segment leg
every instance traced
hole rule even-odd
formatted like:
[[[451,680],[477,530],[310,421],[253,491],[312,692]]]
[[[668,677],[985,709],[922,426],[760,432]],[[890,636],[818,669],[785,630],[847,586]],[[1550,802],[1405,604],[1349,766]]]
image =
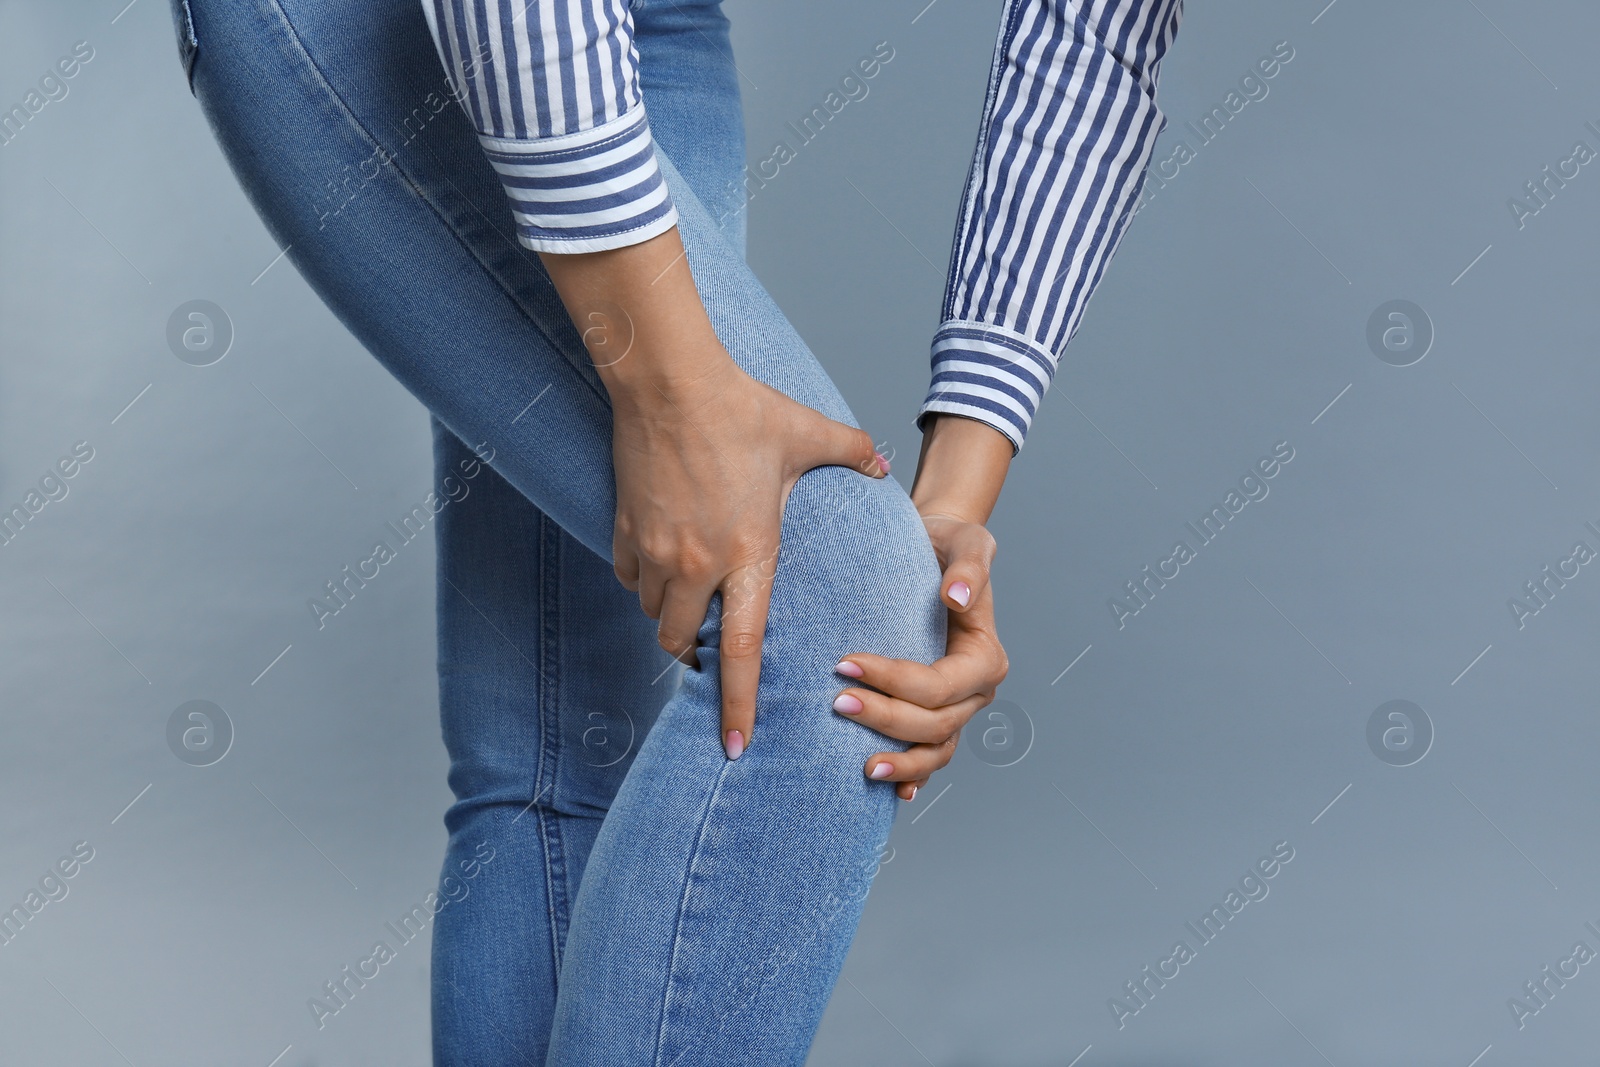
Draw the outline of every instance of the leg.
[[[567,922],[596,833],[634,754],[676,681],[671,658],[657,646],[653,624],[615,579],[609,566],[557,526],[435,419],[436,481],[467,488],[437,519],[440,702],[444,738],[451,758],[450,783],[457,800],[446,815],[449,838],[438,897],[451,902],[434,919],[432,968],[434,1056],[438,1064],[507,1065],[541,1061],[548,1043]]]
[[[836,657],[856,647],[931,662],[944,647],[937,565],[915,512],[898,484],[827,467],[800,478],[785,513],[755,738],[743,760],[725,761],[717,737],[716,610],[701,631],[709,647],[652,727],[603,825],[574,905],[550,1054],[552,1064],[800,1062],[837,974],[894,811],[893,789],[863,779],[860,765],[871,752],[896,746],[830,711]],[[578,339],[535,259],[507,242],[490,219],[504,219],[502,195],[461,114],[433,103],[443,83],[421,15],[411,0],[191,0],[200,51],[194,83],[220,140],[252,200],[303,274],[355,334],[459,439],[492,450],[492,468],[598,556],[608,554],[615,506],[609,459],[610,408]],[[690,261],[718,334],[747,372],[832,417],[851,420],[841,397],[664,153],[663,169],[679,207]],[[525,406],[549,387],[534,416]]]
[[[634,596],[617,584],[609,564],[558,527],[434,418],[436,484],[467,486],[467,496],[441,513],[436,525],[441,714],[456,801],[445,818],[450,834],[438,895],[452,903],[435,918],[432,964],[435,1061],[484,1065],[543,1062],[555,1006],[557,976],[570,913],[595,836],[639,745],[678,678]],[[716,4],[673,4],[636,12],[637,36],[656,134],[701,198],[711,205],[741,192],[742,130],[725,23]],[[742,244],[742,196],[719,208],[725,236]]]
[[[672,1065],[801,1064],[843,963],[895,811],[893,790],[863,778],[861,764],[877,747],[903,747],[835,715],[828,706],[840,683],[831,668],[852,644],[931,662],[943,644],[943,612],[935,597],[939,578],[917,518],[901,493],[884,500],[840,468],[823,468],[801,479],[789,502],[764,654],[756,739],[741,760],[730,762],[705,738],[718,724],[717,649],[701,648],[701,669],[685,673],[682,686],[661,712],[601,827],[576,903],[561,974],[549,1066],[628,1064]],[[700,638],[715,646],[717,605]]]

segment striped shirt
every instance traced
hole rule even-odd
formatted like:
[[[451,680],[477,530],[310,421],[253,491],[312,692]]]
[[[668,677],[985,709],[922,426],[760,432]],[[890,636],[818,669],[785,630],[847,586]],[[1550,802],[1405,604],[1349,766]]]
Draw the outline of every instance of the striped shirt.
[[[678,217],[658,166],[642,96],[629,0],[421,0],[431,33],[456,96],[475,125],[482,146],[508,195],[520,243],[536,251],[570,253],[601,251],[641,242],[674,227]]]
[[[941,319],[932,344],[932,384],[918,417],[941,411],[984,421],[1009,437],[1018,450],[1086,304],[1133,215],[1156,138],[1166,122],[1155,101],[1158,65],[1176,34],[1183,0],[1012,0],[1006,7],[992,67],[980,132],[958,219]]]
[[[1134,213],[1154,143],[1166,120],[1154,101],[1159,63],[1176,35],[1183,0],[1006,0],[976,148],[960,208],[941,317],[932,345],[932,385],[917,418],[948,412],[990,424],[1019,448],[1086,304]],[[674,227],[678,218],[657,164],[641,91],[629,0],[420,0],[446,71],[509,198],[521,245],[542,252],[591,252],[638,243]]]

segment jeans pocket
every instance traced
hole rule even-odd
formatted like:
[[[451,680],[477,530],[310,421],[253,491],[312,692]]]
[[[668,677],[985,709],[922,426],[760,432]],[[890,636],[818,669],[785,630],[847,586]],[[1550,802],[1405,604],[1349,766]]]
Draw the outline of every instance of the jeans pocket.
[[[180,59],[189,88],[194,94],[194,68],[199,49],[199,45],[194,26],[189,0],[172,0],[172,7]]]

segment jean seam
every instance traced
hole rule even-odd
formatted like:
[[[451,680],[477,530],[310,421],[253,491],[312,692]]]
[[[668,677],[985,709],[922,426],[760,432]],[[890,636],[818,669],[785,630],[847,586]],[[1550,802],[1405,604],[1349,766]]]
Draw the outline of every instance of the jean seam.
[[[480,267],[521,316],[565,359],[566,351],[538,318],[530,314],[495,270],[480,256],[472,243],[466,239],[403,168],[399,157],[388,150],[359,119],[333,86],[312,56],[278,0],[266,0],[305,63],[315,74],[320,89],[334,102],[347,121],[373,149],[384,152],[393,168],[408,189],[440,222],[451,236]],[[576,375],[609,409],[611,405],[609,394],[588,379],[576,362],[568,360]]]
[[[195,32],[192,14],[188,0],[180,0],[182,22],[179,28],[179,42],[180,58],[183,66],[187,85],[193,97],[195,94],[194,79],[199,43]]]
[[[562,933],[563,924],[557,924],[563,908],[556,897],[563,892],[565,865],[558,818],[556,812],[537,807],[535,829],[539,836],[545,874],[553,971],[552,994],[558,992],[564,940]]]
[[[709,796],[700,814],[694,842],[689,854],[684,881],[674,920],[672,943],[665,975],[656,1043],[653,1059],[654,1067],[662,1067],[662,1058],[665,1052],[669,1010],[673,1000],[674,972],[678,958],[689,895],[695,883],[695,868],[700,857],[711,815],[732,764],[732,760],[725,760]],[[675,1065],[680,1056],[672,1060]]]
[[[545,858],[547,907],[557,990],[563,955],[568,913],[565,857],[555,793],[560,769],[560,680],[559,669],[560,641],[560,555],[559,534],[552,519],[540,512],[536,542],[538,593],[536,611],[538,616],[541,649],[536,713],[539,725],[540,752],[533,785],[536,804],[549,791],[548,807],[540,807],[537,825]]]

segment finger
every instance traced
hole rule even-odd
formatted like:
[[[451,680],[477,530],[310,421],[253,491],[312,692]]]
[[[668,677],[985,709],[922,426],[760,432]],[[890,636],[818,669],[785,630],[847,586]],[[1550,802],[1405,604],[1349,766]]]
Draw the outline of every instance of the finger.
[[[853,679],[923,708],[942,707],[991,690],[998,684],[994,678],[997,657],[964,650],[941,658],[932,665],[925,665],[912,660],[894,659],[867,653],[853,653],[842,659],[835,669],[842,676]]]
[[[916,782],[927,778],[947,765],[955,752],[959,737],[957,733],[939,744],[917,744],[903,752],[881,752],[869,757],[864,765],[864,772],[869,779],[898,782]]]
[[[680,578],[667,582],[661,610],[658,638],[659,645],[675,658],[692,666],[697,665],[696,648],[699,628],[706,616],[714,589]]]
[[[846,689],[840,693],[833,703],[834,710],[887,736],[900,740],[919,743],[938,743],[957,732],[980,710],[993,701],[989,694],[976,694],[951,705],[931,709],[865,689]]]
[[[801,430],[799,438],[806,443],[801,455],[807,468],[826,465],[848,466],[869,477],[878,478],[887,476],[890,462],[876,451],[872,438],[865,431],[828,418],[807,408],[807,424]]]
[[[640,562],[637,554],[621,545],[614,544],[614,572],[620,584],[626,589],[636,593],[639,589]]]
[[[730,574],[721,586],[723,609],[719,647],[723,701],[721,729],[725,749],[729,759],[738,759],[752,740],[761,663],[761,653],[770,602],[770,585],[758,566],[744,566]]]
[[[660,620],[667,580],[665,571],[645,560],[640,569],[638,592],[642,609],[648,618]]]
[[[964,524],[940,546],[945,565],[941,581],[941,597],[952,611],[964,612],[977,603],[988,589],[990,571],[996,550],[994,538],[982,527],[975,524]]]
[[[927,784],[928,779],[924,778],[918,781],[897,783],[896,792],[900,799],[907,802],[914,800],[919,789]]]

